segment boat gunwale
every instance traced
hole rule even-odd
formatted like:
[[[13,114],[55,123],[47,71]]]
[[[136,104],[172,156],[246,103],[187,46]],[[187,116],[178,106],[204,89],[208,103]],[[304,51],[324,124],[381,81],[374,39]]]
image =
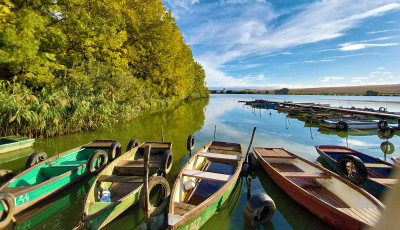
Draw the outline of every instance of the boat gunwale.
[[[204,211],[212,204],[220,198],[221,198],[224,193],[236,182],[241,172],[242,165],[244,160],[243,152],[243,148],[241,144],[228,142],[223,142],[233,144],[240,146],[240,151],[230,150],[233,152],[241,152],[241,159],[238,163],[238,167],[237,167],[235,172],[229,180],[220,188],[216,192],[194,208],[186,213],[180,220],[174,223],[174,225],[168,225],[168,229],[176,229],[181,227],[190,220],[200,214]],[[172,189],[169,207],[168,214],[176,215],[173,211],[175,206],[173,197],[178,189],[180,188],[179,184],[183,176],[182,175],[185,170],[193,160],[195,160],[202,151],[209,148],[213,142],[221,142],[219,141],[211,141],[201,148],[194,154],[189,158],[185,164],[181,169],[174,183],[173,189]]]

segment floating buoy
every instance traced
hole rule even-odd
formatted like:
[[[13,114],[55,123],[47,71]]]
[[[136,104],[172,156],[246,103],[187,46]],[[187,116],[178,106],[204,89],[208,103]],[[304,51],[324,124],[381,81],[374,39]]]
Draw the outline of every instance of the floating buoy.
[[[27,169],[47,159],[48,157],[46,153],[44,152],[35,152],[31,154],[27,160],[25,167],[25,169]]]
[[[271,197],[264,193],[263,193],[251,197],[251,198],[244,207],[243,216],[246,224],[254,228],[260,225],[261,224],[265,224],[271,220],[275,212],[276,207],[274,202]]]
[[[365,182],[365,181],[368,177],[368,172],[366,167],[362,161],[361,160],[361,159],[353,155],[346,154],[346,155],[341,156],[337,161],[337,170],[339,175],[344,178],[355,184],[361,184]]]
[[[387,142],[382,142],[380,146],[382,152],[386,154],[391,154],[393,153],[395,149],[394,145],[390,142],[386,141]]]

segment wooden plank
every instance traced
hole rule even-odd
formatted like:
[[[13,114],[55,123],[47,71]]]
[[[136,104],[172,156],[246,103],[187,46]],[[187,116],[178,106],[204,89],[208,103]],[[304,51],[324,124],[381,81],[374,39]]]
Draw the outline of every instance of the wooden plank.
[[[103,182],[111,182],[128,183],[143,183],[143,177],[141,176],[123,176],[105,175],[101,175],[98,179],[98,181]]]
[[[393,185],[397,183],[398,181],[397,179],[387,178],[369,178],[369,179],[378,183],[380,183],[388,185]]]
[[[300,172],[281,172],[280,174],[285,177],[288,178],[330,178],[330,176],[324,173],[318,173]]]
[[[368,168],[392,168],[392,166],[384,164],[378,163],[364,163],[364,165]]]
[[[227,182],[232,177],[231,175],[215,173],[200,171],[198,170],[186,169],[183,173],[184,176],[195,177],[197,178],[209,180],[221,182]]]
[[[281,172],[303,172],[303,170],[302,170],[296,166],[292,164],[288,163],[270,163],[270,165]]]
[[[285,151],[281,149],[265,148],[257,148],[258,147],[254,148],[254,150],[256,153],[262,157],[269,158],[269,157],[276,158],[295,158],[294,156]]]
[[[206,157],[206,158],[219,160],[234,161],[239,161],[241,160],[241,156],[239,155],[220,154],[216,153],[206,152],[202,152],[197,155],[199,156]]]

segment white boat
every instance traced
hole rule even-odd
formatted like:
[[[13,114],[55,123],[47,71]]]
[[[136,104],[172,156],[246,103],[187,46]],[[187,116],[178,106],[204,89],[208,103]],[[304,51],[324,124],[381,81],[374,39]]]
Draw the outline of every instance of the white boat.
[[[378,124],[379,122],[378,121],[368,120],[339,120],[341,121],[328,119],[323,121],[324,122],[320,124],[321,127],[334,128],[339,130],[358,129],[377,129],[379,128]]]

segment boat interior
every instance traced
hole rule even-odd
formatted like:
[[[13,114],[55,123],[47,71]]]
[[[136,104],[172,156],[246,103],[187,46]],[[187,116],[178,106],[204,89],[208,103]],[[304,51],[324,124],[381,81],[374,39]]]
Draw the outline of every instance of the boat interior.
[[[235,172],[241,160],[242,156],[241,146],[238,144],[219,142],[214,141],[209,147],[198,153],[196,157],[189,164],[182,173],[182,178],[180,178],[179,188],[175,189],[175,193],[172,197],[174,204],[173,212],[174,214],[183,216],[207,199],[213,195],[226,183],[227,183]]]

